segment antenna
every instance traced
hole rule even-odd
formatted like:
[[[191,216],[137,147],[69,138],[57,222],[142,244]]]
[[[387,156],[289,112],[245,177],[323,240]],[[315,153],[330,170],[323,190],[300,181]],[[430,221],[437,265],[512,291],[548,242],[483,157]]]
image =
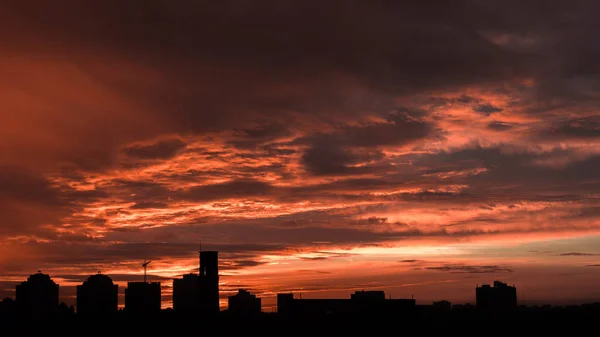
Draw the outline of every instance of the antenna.
[[[198,254],[199,264],[198,270],[199,272],[199,276],[202,276],[201,261],[201,255],[202,249],[201,240],[199,243],[199,252],[198,250],[199,256]]]
[[[142,265],[144,269],[144,283],[146,283],[147,279],[147,265],[151,263],[153,261],[148,261],[144,260],[144,263]]]

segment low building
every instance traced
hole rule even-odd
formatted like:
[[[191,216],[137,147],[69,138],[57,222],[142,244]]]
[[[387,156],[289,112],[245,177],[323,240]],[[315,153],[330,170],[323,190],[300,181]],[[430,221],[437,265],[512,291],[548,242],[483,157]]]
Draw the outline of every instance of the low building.
[[[246,290],[240,289],[237,294],[228,297],[228,312],[233,315],[240,316],[250,316],[257,315],[261,313],[262,309],[261,299],[252,294]]]
[[[125,290],[125,310],[128,314],[139,315],[158,314],[161,310],[161,284],[158,282],[147,283],[149,282],[128,282],[128,286]]]

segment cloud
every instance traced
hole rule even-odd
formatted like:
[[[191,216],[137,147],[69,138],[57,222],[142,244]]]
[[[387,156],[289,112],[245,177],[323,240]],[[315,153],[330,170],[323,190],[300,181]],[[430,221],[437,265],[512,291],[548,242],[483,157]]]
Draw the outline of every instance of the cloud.
[[[503,122],[493,121],[495,122],[490,122],[487,126],[487,128],[497,131],[504,131],[512,129],[514,127],[512,124]]]
[[[503,109],[495,106],[489,103],[486,103],[477,105],[473,108],[475,110],[474,111],[482,113],[488,116],[494,113],[503,111]]]
[[[124,149],[124,153],[129,156],[141,159],[165,159],[170,158],[174,156],[179,152],[185,148],[186,144],[179,139],[175,139],[171,140],[163,140],[153,144],[147,145],[130,145]]]
[[[274,189],[270,184],[255,180],[250,179],[246,180],[235,180],[222,183],[207,185],[197,186],[181,192],[180,195],[183,198],[198,201],[218,200],[232,198],[246,198],[259,197],[267,195]]]
[[[546,129],[540,131],[540,136],[544,138],[551,138],[560,140],[569,139],[592,139],[600,137],[600,116],[588,116],[586,117],[581,117],[555,121]]]
[[[167,208],[169,204],[164,203],[154,202],[139,202],[129,207],[131,209],[156,209]]]
[[[441,271],[453,273],[468,273],[472,274],[487,273],[492,273],[513,272],[513,270],[509,268],[504,267],[495,265],[482,265],[478,266],[472,265],[445,265],[441,266],[437,266],[425,267],[423,269],[427,270],[436,271]]]
[[[589,253],[575,252],[570,252],[566,253],[561,253],[560,256],[594,256],[598,254],[595,254]]]

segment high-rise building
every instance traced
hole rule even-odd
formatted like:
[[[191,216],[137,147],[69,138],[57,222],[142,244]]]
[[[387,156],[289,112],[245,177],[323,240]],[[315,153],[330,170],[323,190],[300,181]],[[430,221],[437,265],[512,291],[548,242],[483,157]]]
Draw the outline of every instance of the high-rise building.
[[[476,307],[479,309],[512,309],[517,307],[517,298],[516,287],[507,285],[508,284],[498,281],[494,281],[492,288],[488,283],[476,288]]]
[[[218,251],[199,251],[200,266],[199,264],[199,274],[186,274],[181,277],[173,280],[173,310],[180,312],[195,312],[203,314],[214,314],[220,312],[219,299],[219,284],[218,261]]]
[[[201,310],[205,313],[217,313],[220,311],[219,298],[219,285],[218,262],[218,251],[200,251],[200,272],[199,277],[200,285],[199,283],[200,290],[199,290],[201,305]]]
[[[112,315],[118,311],[118,285],[114,284],[111,278],[106,275],[99,273],[90,277],[77,287],[77,311],[78,315],[93,316],[101,316]]]
[[[125,290],[125,310],[128,314],[139,315],[158,314],[161,309],[161,286],[159,282],[154,282],[150,283],[146,282],[128,282],[128,286]]]
[[[39,272],[28,277],[28,279],[20,284],[16,285],[16,305],[19,316],[28,318],[39,319],[48,318],[57,313],[59,302],[59,285],[52,280],[49,275]]]
[[[237,294],[228,297],[228,312],[234,315],[241,316],[251,316],[260,314],[262,310],[262,306],[261,299],[252,294],[246,290],[240,289]]]

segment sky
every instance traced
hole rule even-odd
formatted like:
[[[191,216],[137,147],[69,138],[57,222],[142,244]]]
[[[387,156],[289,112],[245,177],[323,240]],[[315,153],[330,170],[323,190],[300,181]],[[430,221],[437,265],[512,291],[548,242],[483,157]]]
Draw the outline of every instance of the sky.
[[[497,280],[516,285],[520,304],[581,303],[600,300],[600,50],[598,1],[404,1],[304,0],[143,1],[4,0],[0,6],[0,297],[14,297],[14,285],[40,269],[59,283],[61,300],[74,305],[76,285],[101,270],[119,284],[120,302],[127,282],[143,280],[142,262],[149,259],[148,278],[162,283],[163,307],[170,307],[172,278],[197,270],[197,249],[219,250],[222,306],[241,287],[262,297],[264,310],[273,310],[275,293],[292,292],[304,298],[348,297],[355,290],[380,289],[393,298],[415,298],[420,305],[443,299],[458,303],[474,303],[475,286]]]

